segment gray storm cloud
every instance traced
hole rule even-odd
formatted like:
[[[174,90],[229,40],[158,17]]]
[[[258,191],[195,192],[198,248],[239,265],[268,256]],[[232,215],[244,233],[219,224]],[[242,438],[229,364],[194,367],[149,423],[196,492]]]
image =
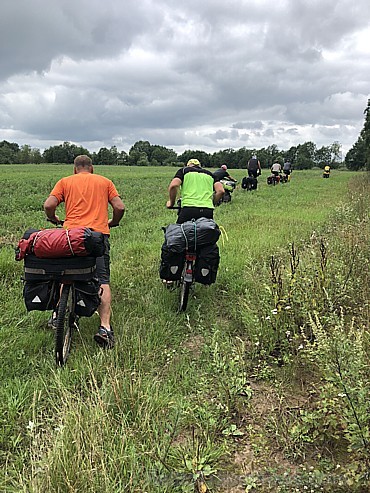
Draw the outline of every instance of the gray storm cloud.
[[[274,144],[283,149],[311,139],[320,146],[339,141],[347,148],[354,143],[363,124],[363,113],[369,93],[370,31],[370,3],[366,0],[352,2],[345,0],[320,2],[316,0],[254,1],[189,1],[182,5],[170,0],[140,2],[128,0],[32,0],[4,0],[0,22],[0,128],[4,139],[41,147],[67,140],[85,144],[88,148],[123,143],[128,147],[140,139],[181,150],[196,145],[209,151],[249,144],[256,148]]]

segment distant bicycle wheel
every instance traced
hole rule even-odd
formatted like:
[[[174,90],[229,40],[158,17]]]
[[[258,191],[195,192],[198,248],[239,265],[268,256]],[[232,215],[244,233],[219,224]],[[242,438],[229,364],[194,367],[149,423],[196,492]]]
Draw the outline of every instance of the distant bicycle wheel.
[[[64,366],[67,360],[71,346],[72,334],[75,322],[74,308],[73,303],[73,286],[68,284],[63,284],[58,307],[56,320],[55,349],[56,366]]]

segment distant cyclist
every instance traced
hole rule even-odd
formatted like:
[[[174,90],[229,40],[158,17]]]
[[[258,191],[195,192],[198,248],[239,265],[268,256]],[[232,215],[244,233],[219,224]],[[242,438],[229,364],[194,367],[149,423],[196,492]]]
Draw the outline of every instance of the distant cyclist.
[[[209,171],[202,168],[198,159],[190,159],[187,163],[185,167],[179,169],[170,183],[168,190],[169,195],[169,199],[166,204],[168,208],[173,207],[179,190],[181,190],[181,210],[177,219],[177,223],[181,224],[189,220],[204,217],[213,219],[214,208],[224,194],[224,188],[217,178]]]
[[[248,176],[250,176],[256,178],[260,175],[261,175],[261,165],[256,155],[253,155],[249,161],[247,166]]]
[[[281,166],[278,160],[275,160],[272,166],[271,167],[271,173],[276,176],[279,176],[281,172]]]
[[[324,167],[323,176],[325,178],[329,178],[330,174],[330,171],[331,169],[329,165],[327,165]]]
[[[287,176],[289,176],[291,174],[292,170],[292,166],[289,160],[286,160],[283,165],[283,173]]]
[[[237,180],[235,179],[229,174],[228,169],[226,165],[223,165],[213,173],[213,176],[219,181],[226,179],[236,182]]]

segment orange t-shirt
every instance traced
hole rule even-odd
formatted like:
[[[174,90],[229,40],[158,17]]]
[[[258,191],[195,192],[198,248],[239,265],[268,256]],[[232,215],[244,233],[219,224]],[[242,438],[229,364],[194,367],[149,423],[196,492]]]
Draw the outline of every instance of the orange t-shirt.
[[[66,217],[64,223],[64,227],[68,229],[83,226],[105,234],[109,234],[108,219],[108,203],[115,197],[119,195],[112,181],[100,175],[93,174],[88,172],[79,172],[79,173],[63,178],[57,182],[50,194],[51,195],[57,197],[58,203],[65,202]]]

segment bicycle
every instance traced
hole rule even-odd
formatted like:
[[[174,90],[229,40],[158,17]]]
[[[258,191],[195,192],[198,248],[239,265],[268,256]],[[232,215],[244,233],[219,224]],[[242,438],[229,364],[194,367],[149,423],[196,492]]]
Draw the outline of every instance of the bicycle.
[[[227,203],[231,202],[231,195],[234,190],[235,190],[237,183],[237,181],[231,180],[225,180],[227,179],[219,181],[222,183],[222,184],[224,188],[225,192],[223,196],[220,200],[218,205],[221,205],[221,203]]]
[[[274,186],[280,183],[281,179],[281,175],[279,175],[271,174],[271,175],[267,177],[267,183],[268,185],[272,185]]]
[[[76,301],[75,281],[79,280],[79,276],[86,276],[93,278],[96,267],[96,260],[90,260],[89,265],[84,269],[66,269],[55,276],[54,285],[52,289],[59,290],[59,297],[55,296],[52,317],[52,325],[55,329],[55,357],[56,365],[61,367],[65,365],[69,355],[74,331],[79,329],[78,322],[79,318],[75,311]],[[60,221],[56,223],[48,219],[48,222],[60,227],[63,226],[64,221]],[[82,258],[72,258],[71,261],[76,261],[80,264],[83,261]]]
[[[186,247],[185,252],[184,262],[181,274],[181,277],[179,281],[175,281],[175,287],[180,287],[179,294],[178,312],[184,312],[187,308],[189,296],[191,288],[195,282],[194,275],[194,268],[197,255],[195,251],[192,251],[187,248]],[[177,206],[168,207],[168,209],[177,210],[179,215],[181,208],[181,203],[179,199]],[[173,283],[170,284],[173,286]]]
[[[53,289],[59,289],[60,295],[53,308],[52,321],[52,326],[55,327],[55,359],[57,366],[64,366],[69,355],[72,341],[73,330],[79,330],[78,321],[78,317],[75,313],[75,301],[76,297],[75,292],[74,280],[67,279],[62,274],[60,278],[56,283]],[[47,221],[62,228],[64,221],[61,220],[57,223],[56,223],[47,218]],[[54,312],[56,316],[54,318]]]

